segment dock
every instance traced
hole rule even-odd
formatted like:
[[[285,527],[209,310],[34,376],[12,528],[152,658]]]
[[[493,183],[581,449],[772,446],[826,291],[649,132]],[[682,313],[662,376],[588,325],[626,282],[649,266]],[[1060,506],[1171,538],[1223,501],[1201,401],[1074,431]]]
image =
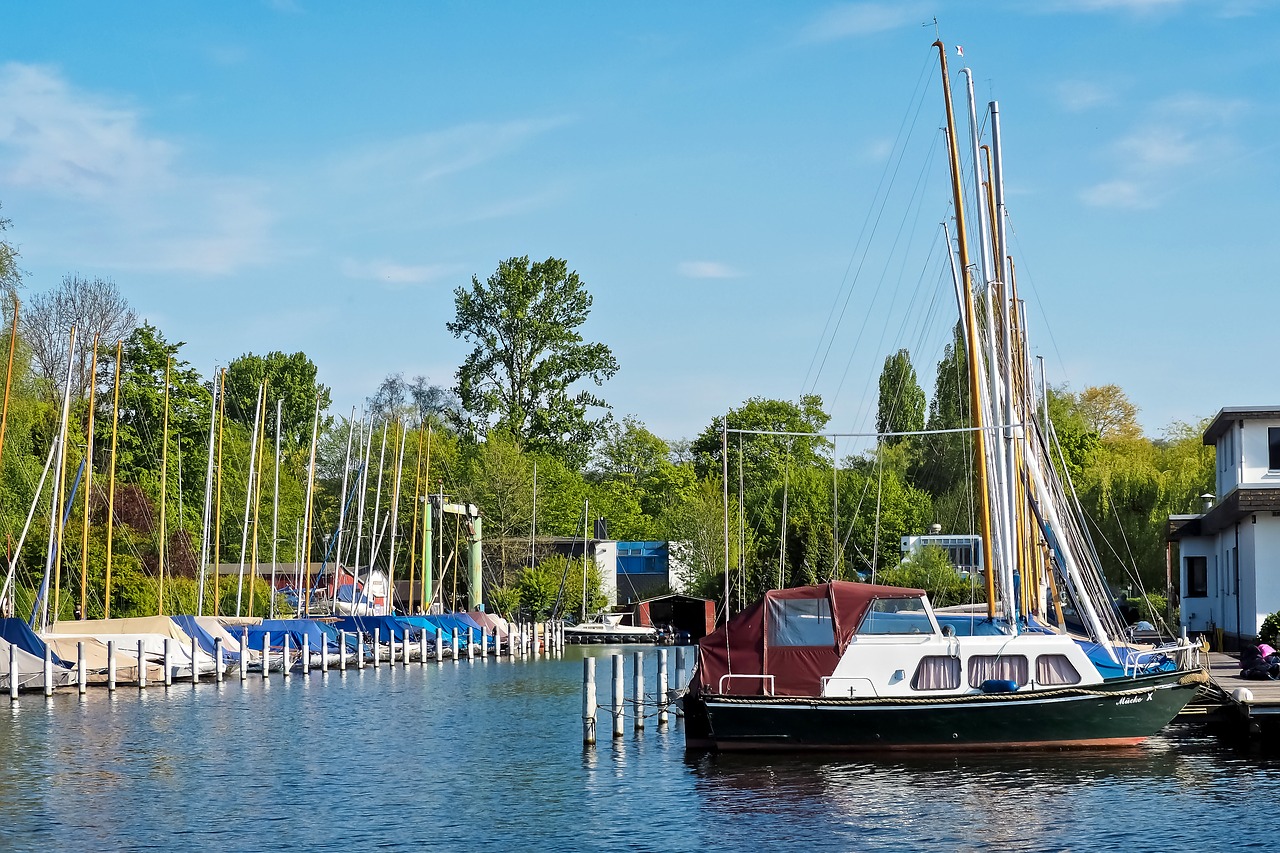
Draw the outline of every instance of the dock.
[[[1233,733],[1264,744],[1280,745],[1280,680],[1254,680],[1241,678],[1239,659],[1220,652],[1210,652],[1203,656],[1209,667],[1210,681],[1180,719],[1184,721],[1193,721],[1196,716],[1204,717],[1205,721],[1219,723]]]

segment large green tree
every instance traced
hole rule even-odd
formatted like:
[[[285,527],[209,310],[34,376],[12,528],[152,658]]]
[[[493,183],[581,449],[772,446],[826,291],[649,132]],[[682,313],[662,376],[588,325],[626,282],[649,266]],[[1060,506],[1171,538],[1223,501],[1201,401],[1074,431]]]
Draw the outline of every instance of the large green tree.
[[[901,349],[896,353],[886,358],[879,380],[879,393],[876,426],[879,433],[893,433],[919,431],[924,429],[925,419],[926,397],[919,384],[908,350]],[[885,442],[892,444],[901,443],[905,436],[887,436]]]
[[[228,365],[226,375],[226,417],[252,428],[261,384],[265,378],[267,385],[267,414],[266,433],[271,440],[275,438],[275,401],[283,401],[281,416],[281,437],[289,448],[309,447],[317,399],[323,414],[331,402],[330,389],[317,381],[317,366],[302,351],[289,354],[275,350],[262,357],[249,352],[235,359]]]
[[[465,340],[474,347],[457,372],[457,392],[474,434],[484,435],[494,426],[510,434],[526,448],[554,453],[581,468],[603,427],[604,419],[588,417],[593,409],[607,408],[605,401],[579,385],[586,380],[598,386],[615,374],[619,366],[610,349],[602,343],[586,342],[578,331],[589,315],[592,299],[576,272],[569,271],[565,260],[554,258],[532,264],[527,256],[505,259],[484,283],[473,276],[470,286],[455,290],[456,317],[446,327],[454,336]]]

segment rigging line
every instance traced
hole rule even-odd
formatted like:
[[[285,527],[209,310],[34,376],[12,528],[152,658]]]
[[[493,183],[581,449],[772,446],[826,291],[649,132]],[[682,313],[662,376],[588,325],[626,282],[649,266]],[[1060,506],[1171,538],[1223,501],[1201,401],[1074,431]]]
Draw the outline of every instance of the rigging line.
[[[812,358],[801,388],[809,387],[810,394],[816,387],[859,278],[869,250],[869,244],[877,230],[890,194],[884,183],[885,175],[889,173],[889,165],[893,164],[889,187],[893,185],[906,154],[906,142],[910,140],[925,102],[923,82],[927,78],[932,62],[931,57],[922,68],[913,97],[909,102],[892,149],[899,152],[898,159],[887,161],[866,216],[843,278],[822,333],[819,338],[814,357],[822,347],[822,340],[826,338],[826,347],[815,373]],[[835,307],[840,304],[840,296],[843,291],[845,299],[833,326],[830,319],[835,313]],[[861,259],[851,282],[848,273],[861,252]],[[911,120],[906,140],[902,140],[902,128],[907,125],[908,114]],[[871,219],[874,210],[875,218],[870,235],[866,234],[867,224]],[[914,114],[911,113],[911,103],[918,101]],[[868,246],[862,246],[863,235],[867,236]],[[876,199],[881,202],[877,210],[875,203]],[[813,383],[808,382],[812,374]]]
[[[988,425],[977,427],[962,427],[905,431],[863,432],[813,432],[728,428],[727,433],[747,435],[761,435],[786,437],[835,438],[876,438],[961,433],[985,432],[1025,428],[1026,424],[1019,422],[1004,424]]]

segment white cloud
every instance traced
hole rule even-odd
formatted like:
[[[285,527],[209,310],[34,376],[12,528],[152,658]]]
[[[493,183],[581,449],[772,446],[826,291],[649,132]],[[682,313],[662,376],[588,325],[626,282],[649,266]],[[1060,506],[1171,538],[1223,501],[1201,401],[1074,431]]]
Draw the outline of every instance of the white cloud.
[[[1051,0],[1042,6],[1044,11],[1074,13],[1098,13],[1117,12],[1141,15],[1148,15],[1175,11],[1190,4],[1190,0]]]
[[[723,263],[712,261],[684,261],[677,264],[677,271],[682,277],[698,279],[723,279],[740,277],[741,273]]]
[[[1114,94],[1111,90],[1094,83],[1083,81],[1063,81],[1056,86],[1059,101],[1063,108],[1071,112],[1082,112],[1114,101]]]
[[[830,8],[818,15],[802,28],[798,38],[802,43],[825,42],[876,34],[909,25],[917,25],[931,18],[924,4],[905,3],[849,3]]]
[[[1080,197],[1087,204],[1097,207],[1132,209],[1146,209],[1155,206],[1153,201],[1136,182],[1127,180],[1112,180],[1089,187],[1081,192]]]
[[[455,263],[417,264],[406,264],[388,260],[358,261],[347,259],[342,262],[342,271],[347,277],[362,280],[375,280],[393,287],[404,287],[412,285],[429,284],[445,278],[462,274],[466,270],[463,265]]]
[[[264,259],[269,252],[268,231],[275,218],[263,204],[264,187],[237,176],[184,173],[178,145],[146,132],[142,113],[135,107],[73,86],[55,68],[11,63],[0,66],[0,181],[33,199],[46,200],[59,211],[56,242],[65,248],[67,263],[125,268],[224,274]]]

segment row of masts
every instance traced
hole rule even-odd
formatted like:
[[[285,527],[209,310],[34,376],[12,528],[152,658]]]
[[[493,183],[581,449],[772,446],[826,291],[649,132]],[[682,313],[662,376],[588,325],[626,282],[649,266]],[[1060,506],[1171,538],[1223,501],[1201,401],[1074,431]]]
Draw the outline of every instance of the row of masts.
[[[1040,401],[1036,401],[1024,304],[1018,297],[1014,264],[1008,251],[998,103],[988,103],[991,145],[981,145],[971,70],[965,69],[974,198],[972,227],[979,253],[976,267],[971,261],[959,148],[944,44],[938,41],[946,114],[952,188],[956,222],[955,248],[959,263],[953,270],[965,337],[979,499],[979,524],[984,558],[988,616],[998,617],[1014,632],[1031,617],[1064,624],[1056,576],[1060,576],[1088,631],[1108,648],[1120,630],[1074,494],[1061,481],[1050,457],[1054,443],[1047,415],[1047,390],[1042,377]],[[981,275],[981,287],[975,286],[974,275]]]
[[[76,618],[87,618],[91,494],[93,489],[98,338],[92,344],[85,454],[68,492],[69,471],[67,464],[72,396],[72,373],[78,330],[69,331],[67,376],[62,396],[59,424],[22,533],[12,553],[0,597],[7,612],[12,612],[17,570],[35,511],[52,471],[49,530],[43,573],[30,618],[31,627],[45,632],[61,611],[63,544],[76,495],[83,490],[79,604]],[[362,592],[386,546],[388,596],[379,613],[392,613],[404,458],[410,429],[397,418],[383,423],[372,521],[367,530],[364,519],[374,433],[378,431],[373,415],[356,420],[354,409],[349,424],[332,586],[335,594],[344,562],[343,540],[347,530],[352,441],[364,448],[363,460],[355,470],[359,500],[354,529],[353,607],[367,598]],[[221,613],[221,547],[224,437],[226,416],[226,368],[219,370],[211,397],[196,606],[196,615],[230,615]],[[270,389],[265,378],[258,387],[250,446],[234,616],[253,614],[256,584],[244,580],[258,578]],[[443,536],[438,539],[439,553],[432,555],[432,513],[426,502],[446,508],[442,481],[438,495],[424,494],[430,480],[431,428],[425,422],[416,427],[418,452],[413,481],[414,510],[409,555],[410,599],[416,586],[424,611],[433,599],[431,557],[444,567]],[[304,509],[295,542],[299,615],[312,615],[311,541],[314,522],[320,400],[316,398],[306,472]],[[158,615],[165,614],[167,581],[170,389],[171,356],[166,359],[160,461],[157,565]],[[116,462],[123,341],[115,346],[103,593],[103,618],[111,618],[113,546],[115,522]],[[275,401],[275,440],[272,469],[271,558],[272,569],[270,615],[274,616],[279,537],[281,444],[284,400]],[[15,298],[4,398],[0,411],[0,460],[3,453],[19,307]],[[381,512],[388,434],[393,433],[395,461],[390,510]],[[207,571],[214,567],[212,607],[206,604]],[[330,535],[326,537],[325,567],[328,563]],[[326,610],[334,601],[320,604]]]

